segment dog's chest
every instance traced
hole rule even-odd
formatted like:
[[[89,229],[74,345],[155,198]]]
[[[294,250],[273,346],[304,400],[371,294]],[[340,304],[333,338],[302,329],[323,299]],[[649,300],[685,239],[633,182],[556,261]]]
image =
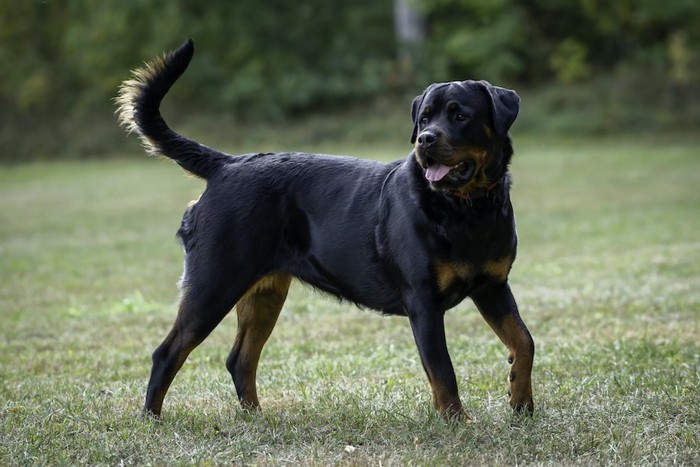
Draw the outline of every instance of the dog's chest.
[[[442,295],[453,289],[458,288],[464,288],[468,289],[476,282],[488,281],[499,282],[505,282],[507,278],[514,260],[513,256],[505,256],[495,260],[486,261],[482,263],[435,261],[435,273],[438,290]]]

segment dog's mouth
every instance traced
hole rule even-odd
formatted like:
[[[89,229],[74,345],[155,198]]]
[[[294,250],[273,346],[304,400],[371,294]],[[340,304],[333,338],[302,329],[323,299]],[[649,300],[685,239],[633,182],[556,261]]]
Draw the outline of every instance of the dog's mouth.
[[[426,160],[425,178],[432,183],[437,183],[448,179],[462,183],[467,181],[474,175],[476,164],[471,160],[463,161],[453,166],[443,164],[429,157]]]

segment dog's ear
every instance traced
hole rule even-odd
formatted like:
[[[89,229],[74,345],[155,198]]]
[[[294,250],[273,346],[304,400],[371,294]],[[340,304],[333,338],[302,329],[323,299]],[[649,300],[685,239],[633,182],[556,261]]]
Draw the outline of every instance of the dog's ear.
[[[518,115],[520,103],[520,98],[515,91],[508,89],[491,85],[489,82],[483,80],[478,82],[485,90],[490,98],[495,132],[500,136],[506,136],[509,129]]]
[[[418,131],[418,124],[419,112],[423,102],[429,93],[434,89],[443,85],[439,83],[433,83],[426,88],[422,94],[415,97],[412,103],[411,112],[411,116],[413,124],[412,136],[411,139],[411,144],[414,144],[416,140]]]
[[[422,103],[424,97],[427,92],[427,88],[423,94],[416,96],[413,100],[411,110],[411,118],[413,123],[413,127],[411,139],[411,144],[415,143],[417,137],[418,127],[418,112]]]

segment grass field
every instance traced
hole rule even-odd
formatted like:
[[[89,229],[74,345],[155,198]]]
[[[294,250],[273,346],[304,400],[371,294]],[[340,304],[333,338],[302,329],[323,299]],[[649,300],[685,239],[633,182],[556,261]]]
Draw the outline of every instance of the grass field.
[[[405,319],[384,317],[334,301],[296,284],[263,355],[258,381],[263,413],[253,415],[240,410],[224,363],[236,328],[233,314],[193,353],[167,395],[162,423],[139,417],[152,354],[174,319],[182,255],[174,236],[185,204],[200,194],[202,183],[184,176],[177,166],[152,159],[43,163],[0,167],[0,440],[0,464],[342,464],[420,465],[493,464],[700,464],[700,139],[645,136],[636,139],[570,140],[516,139],[514,199],[521,245],[510,280],[522,313],[538,345],[533,376],[536,412],[532,419],[514,419],[506,403],[506,351],[469,302],[447,313],[448,340],[465,406],[476,423],[446,423],[431,409],[429,388]],[[386,151],[382,158],[403,157],[402,150]]]

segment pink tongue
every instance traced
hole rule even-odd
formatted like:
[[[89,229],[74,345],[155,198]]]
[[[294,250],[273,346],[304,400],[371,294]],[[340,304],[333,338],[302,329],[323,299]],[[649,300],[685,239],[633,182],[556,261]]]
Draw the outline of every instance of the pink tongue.
[[[439,181],[447,175],[451,169],[451,167],[440,164],[434,164],[427,168],[425,173],[425,177],[428,181],[435,182]]]

